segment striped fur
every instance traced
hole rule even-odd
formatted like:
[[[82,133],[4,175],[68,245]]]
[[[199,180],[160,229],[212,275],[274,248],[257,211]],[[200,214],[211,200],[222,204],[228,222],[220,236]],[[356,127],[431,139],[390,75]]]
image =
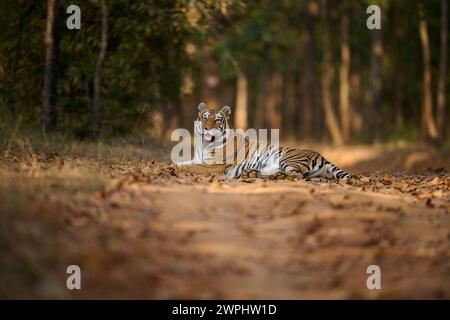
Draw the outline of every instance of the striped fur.
[[[328,161],[320,154],[314,151],[259,144],[244,136],[237,134],[230,138],[227,132],[231,129],[230,118],[231,109],[227,106],[218,111],[207,108],[203,103],[198,106],[199,114],[196,124],[195,133],[202,141],[202,150],[196,150],[196,154],[202,154],[195,162],[199,165],[207,161],[216,160],[215,163],[229,163],[225,170],[225,176],[232,179],[253,177],[280,178],[288,176],[302,178],[350,179],[353,175],[344,171]],[[231,144],[235,145],[234,154],[226,154],[226,146]],[[245,154],[244,162],[237,161],[237,155],[239,151]],[[222,158],[218,159],[217,153]],[[220,148],[221,152],[216,153]],[[204,137],[208,137],[207,142]]]
[[[231,166],[226,169],[226,176],[230,178],[264,177],[273,178],[278,178],[288,176],[300,178],[311,178],[342,179],[348,179],[352,178],[352,174],[344,171],[325,159],[323,156],[316,152],[308,150],[301,150],[292,148],[274,147],[269,146],[261,152],[256,152],[250,159],[241,164]]]

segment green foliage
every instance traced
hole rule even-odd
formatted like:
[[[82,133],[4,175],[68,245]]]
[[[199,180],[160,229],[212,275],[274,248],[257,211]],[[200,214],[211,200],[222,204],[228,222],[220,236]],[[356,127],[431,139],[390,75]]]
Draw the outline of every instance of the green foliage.
[[[185,102],[182,90],[186,78],[190,77],[194,84],[190,99],[202,99],[202,73],[205,68],[205,60],[212,58],[219,63],[219,75],[224,86],[231,86],[240,71],[247,75],[251,97],[257,96],[263,73],[278,73],[300,83],[304,73],[306,30],[309,22],[314,28],[314,56],[311,64],[315,73],[317,92],[320,93],[320,76],[323,53],[322,41],[323,29],[320,10],[310,22],[308,12],[312,1],[230,0],[152,0],[144,1],[108,0],[108,48],[103,68],[101,86],[101,117],[103,134],[107,136],[121,136],[129,134],[137,127],[148,125],[148,115],[156,111],[162,112],[165,123],[175,116],[182,115]],[[359,95],[356,106],[366,122],[370,120],[365,106],[370,66],[371,35],[365,26],[367,16],[366,9],[369,4],[381,5],[384,43],[382,115],[389,120],[394,112],[400,113],[407,127],[419,127],[422,67],[420,42],[418,32],[418,1],[367,0],[355,1],[328,1],[328,25],[334,74],[333,83],[333,99],[338,114],[338,100],[341,35],[340,18],[346,12],[350,18],[351,75],[359,75],[361,82],[360,92],[351,91],[350,95]],[[41,109],[45,48],[43,40],[46,18],[46,1],[19,0],[0,4],[0,106],[11,114],[12,122],[20,116],[24,124],[38,127],[41,120]],[[94,0],[60,1],[58,26],[61,34],[58,92],[59,130],[71,135],[90,127],[94,70],[100,48],[100,14]],[[439,56],[440,1],[424,2],[432,50],[433,77],[437,77]],[[83,24],[81,30],[69,30],[65,27],[66,7],[70,4],[80,5]],[[385,122],[385,133],[398,132],[395,123]],[[302,103],[296,103],[296,114],[302,114]],[[323,127],[323,120],[316,122]]]
[[[162,106],[168,101],[178,104],[180,97],[180,89],[183,77],[192,64],[185,51],[185,45],[189,42],[199,42],[205,35],[210,17],[226,5],[230,1],[137,1],[113,0],[108,2],[108,49],[103,69],[101,93],[101,108],[103,127],[107,135],[128,133],[143,109],[141,105],[150,105],[152,109]],[[31,117],[25,121],[39,122],[43,66],[45,51],[42,35],[45,27],[46,7],[44,1],[29,5],[29,1],[17,1],[7,4],[2,4],[2,21],[2,38],[0,42],[0,62],[2,82],[0,88],[0,101],[3,106],[14,105],[15,112]],[[82,16],[82,30],[67,30],[65,23],[67,1],[63,1],[58,10],[60,18],[57,27],[62,34],[60,50],[59,80],[58,85],[59,127],[63,130],[70,131],[89,126],[94,72],[99,50],[100,29],[99,10],[93,1],[76,1],[69,3],[80,5]]]

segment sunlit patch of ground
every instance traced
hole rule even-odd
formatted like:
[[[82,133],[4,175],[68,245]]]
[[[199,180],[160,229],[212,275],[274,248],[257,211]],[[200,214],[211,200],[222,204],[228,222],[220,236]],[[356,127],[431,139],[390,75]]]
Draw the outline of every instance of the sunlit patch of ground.
[[[151,155],[124,158],[110,149],[111,156],[89,156],[43,152],[10,152],[0,155],[0,297],[33,298],[184,298],[195,299],[218,298],[298,299],[303,298],[450,298],[450,162],[447,154],[405,149],[358,147],[336,148],[324,147],[318,149],[331,161],[362,176],[348,182],[316,180],[304,181],[266,181],[262,180],[228,181],[219,176],[198,176],[178,171],[167,163],[150,161]],[[66,290],[66,267],[71,264],[80,265],[82,272],[82,291]],[[366,268],[373,264],[380,266],[382,274],[382,289],[370,291],[366,286]]]

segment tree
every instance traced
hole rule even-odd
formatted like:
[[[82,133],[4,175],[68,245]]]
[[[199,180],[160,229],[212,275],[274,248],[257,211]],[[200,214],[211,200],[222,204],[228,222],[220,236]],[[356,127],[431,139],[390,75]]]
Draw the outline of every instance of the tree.
[[[317,101],[318,85],[316,76],[315,63],[316,50],[315,37],[317,19],[320,9],[319,4],[315,1],[308,1],[304,13],[304,34],[303,32],[304,40],[302,44],[303,58],[303,67],[300,78],[301,91],[302,111],[297,113],[302,117],[298,121],[302,124],[303,130],[302,135],[305,137],[310,138],[314,136],[314,128],[318,129],[318,118],[323,116],[318,114]]]
[[[343,139],[334,109],[333,110],[331,95],[332,70],[330,44],[327,19],[327,0],[322,0],[322,5],[323,49],[322,78],[322,100],[325,116],[325,121],[331,136],[332,140],[335,145],[343,145]]]
[[[265,99],[265,108],[263,112],[266,114],[266,125],[273,129],[279,129],[281,126],[281,119],[280,110],[282,99],[283,78],[277,71],[272,71],[270,75],[267,83],[266,90],[267,95]]]
[[[445,132],[448,121],[448,0],[422,2],[421,19],[417,19],[418,7],[405,0],[328,1],[324,0],[286,1],[253,0],[151,1],[104,0],[108,14],[101,16],[101,0],[79,1],[83,24],[80,30],[68,30],[65,26],[65,6],[62,0],[40,1],[18,0],[14,2],[0,2],[2,30],[0,38],[0,111],[18,115],[24,125],[42,125],[47,133],[58,125],[60,131],[80,137],[116,136],[147,131],[155,123],[152,119],[157,112],[166,131],[183,123],[190,126],[198,101],[206,101],[212,106],[229,104],[233,107],[235,124],[240,127],[283,127],[281,134],[314,141],[328,135],[335,144],[347,143],[360,135],[363,127],[368,129],[369,141],[400,138],[414,139],[420,131],[425,136],[434,135],[442,143],[450,132]],[[363,14],[368,3],[382,6],[383,31],[365,29],[367,15]],[[398,121],[381,121],[390,115]],[[36,101],[43,101],[37,112]]]
[[[438,85],[437,98],[437,115],[439,136],[441,141],[445,140],[446,134],[446,105],[447,101],[446,90],[447,85],[446,81],[448,76],[447,72],[448,54],[447,50],[448,15],[448,11],[447,0],[441,0],[441,15],[440,38],[440,50],[439,73]]]
[[[243,72],[239,72],[238,77],[236,81],[236,100],[235,123],[235,128],[247,129],[248,125],[248,84],[246,76]]]
[[[48,133],[56,127],[57,123],[57,114],[58,110],[57,103],[57,77],[59,58],[60,31],[58,31],[57,20],[59,1],[57,0],[47,0],[47,18],[46,23],[45,38],[44,38],[46,50],[45,61],[44,76],[43,99],[43,124],[44,132]]]
[[[341,124],[343,140],[346,145],[349,141],[350,137],[351,124],[350,119],[350,88],[349,84],[351,55],[350,56],[349,33],[349,16],[347,12],[344,12],[341,16],[341,55],[340,78],[340,106]]]
[[[375,29],[370,31],[372,36],[371,49],[369,80],[369,109],[371,129],[370,134],[370,139],[373,141],[378,141],[381,139],[382,131],[382,116],[381,112],[382,92],[382,84],[383,80],[382,73],[382,62],[384,53],[383,44],[382,33],[381,29]]]
[[[107,48],[108,38],[108,14],[106,5],[105,0],[100,0],[99,4],[101,16],[101,35],[100,50],[97,61],[95,70],[94,81],[93,107],[92,124],[93,138],[98,139],[100,135],[99,115],[100,113],[100,97],[101,81],[102,67],[105,57]]]
[[[422,125],[423,135],[426,140],[435,141],[438,139],[438,133],[434,118],[433,111],[432,85],[431,62],[431,53],[430,44],[427,27],[427,23],[423,6],[421,3],[419,6],[419,30],[421,43],[422,47],[423,67],[422,92]]]

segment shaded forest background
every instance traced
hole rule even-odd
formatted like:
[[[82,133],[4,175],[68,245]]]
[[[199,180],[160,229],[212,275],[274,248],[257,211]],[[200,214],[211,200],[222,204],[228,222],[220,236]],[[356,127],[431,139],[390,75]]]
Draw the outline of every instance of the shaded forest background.
[[[173,128],[182,127],[191,128],[199,101],[218,107],[227,104],[233,108],[235,127],[280,128],[283,139],[341,144],[383,142],[401,139],[415,143],[420,141],[442,146],[448,145],[448,127],[449,120],[447,92],[449,84],[448,59],[448,0],[409,1],[403,0],[356,1],[310,0],[306,1],[232,0],[216,0],[130,1],[122,0],[70,1],[58,0],[38,1],[20,0],[1,4],[0,67],[1,134],[24,128],[37,135],[59,135],[70,138],[91,139],[118,137],[167,138]],[[381,7],[382,30],[368,30],[366,9],[371,3]],[[76,3],[81,9],[81,30],[70,30],[66,27],[67,7]]]

